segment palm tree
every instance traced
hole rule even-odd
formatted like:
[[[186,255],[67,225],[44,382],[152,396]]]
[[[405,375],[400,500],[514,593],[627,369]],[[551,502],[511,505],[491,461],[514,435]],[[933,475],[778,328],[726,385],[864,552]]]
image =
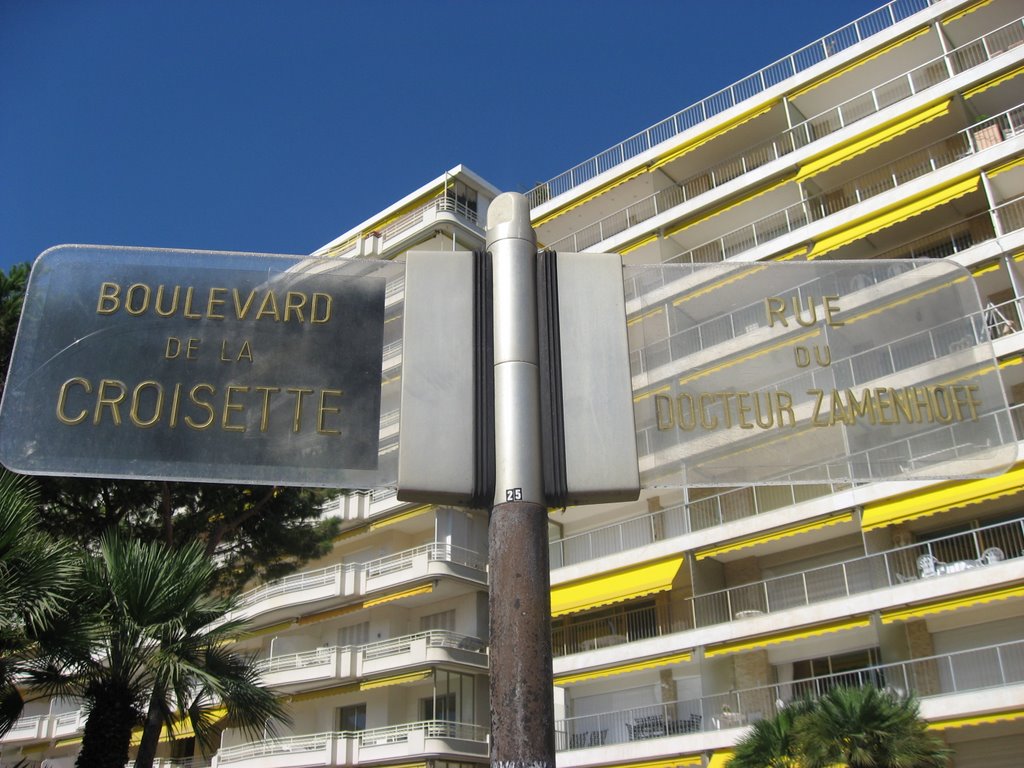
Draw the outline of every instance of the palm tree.
[[[127,763],[132,727],[145,723],[136,763],[137,768],[151,767],[162,727],[171,728],[175,717],[189,719],[198,739],[210,746],[216,729],[212,712],[216,707],[226,709],[226,723],[250,733],[260,733],[275,720],[286,721],[282,708],[272,693],[260,685],[251,660],[231,651],[229,645],[243,634],[242,623],[224,619],[233,601],[211,594],[216,572],[199,543],[174,550],[157,543],[141,543],[115,532],[106,534],[100,541],[99,556],[85,562],[78,618],[80,626],[92,628],[86,635],[94,638],[87,652],[54,653],[46,668],[37,670],[33,680],[51,695],[75,696],[83,701],[87,712],[81,749],[76,764],[79,768],[122,768]]]
[[[812,701],[801,699],[779,709],[775,716],[756,721],[747,733],[735,747],[733,756],[728,764],[729,768],[798,768],[802,765],[800,761],[795,736],[797,721],[811,711],[814,705]]]
[[[69,546],[49,539],[37,529],[34,488],[28,479],[0,469],[0,735],[6,733],[21,715],[24,702],[17,681],[25,672],[38,647],[40,638],[50,629],[66,607],[76,568],[76,561]]]
[[[914,697],[904,697],[872,686],[832,688],[818,699],[809,713],[799,719],[796,725],[796,739],[802,765],[806,768],[823,768],[834,765],[845,765],[851,768],[944,768],[948,763],[949,750],[940,738],[927,730],[926,723],[920,718],[918,705]]]

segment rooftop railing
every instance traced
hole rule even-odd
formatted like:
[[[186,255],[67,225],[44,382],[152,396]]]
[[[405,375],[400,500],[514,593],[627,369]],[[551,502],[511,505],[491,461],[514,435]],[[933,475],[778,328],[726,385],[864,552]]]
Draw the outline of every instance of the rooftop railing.
[[[891,664],[869,666],[865,668],[687,700],[656,702],[628,709],[564,719],[556,722],[556,747],[560,750],[615,744],[746,725],[774,714],[778,706],[801,698],[817,696],[832,688],[874,686],[925,699],[933,696],[1002,687],[1024,682],[1024,641],[1015,641]]]
[[[985,62],[992,56],[1024,40],[1024,24],[1019,20],[962,46],[945,57],[939,57],[802,122],[770,139],[667,188],[661,190],[547,245],[554,250],[582,251],[770,162],[882,110],[950,77],[956,68],[967,69]],[[947,68],[943,62],[947,57],[951,62]]]
[[[895,0],[704,99],[684,109],[592,158],[541,184],[526,193],[531,207],[535,207],[572,189],[734,106],[882,31],[931,5],[933,0]]]
[[[615,615],[555,625],[552,637],[553,655],[561,656],[734,621],[851,596],[876,589],[958,573],[1008,560],[1024,557],[1024,517],[1015,520],[979,527],[966,533],[953,534],[784,576],[754,582],[684,599],[671,611],[651,605],[628,610]]]
[[[668,263],[717,263],[781,237],[880,194],[903,185],[966,157],[1015,137],[1024,130],[1024,106],[1017,106],[995,117],[984,120],[947,138],[814,197],[806,198],[771,214],[667,259]],[[973,137],[988,128],[995,128],[991,141],[981,148]]]

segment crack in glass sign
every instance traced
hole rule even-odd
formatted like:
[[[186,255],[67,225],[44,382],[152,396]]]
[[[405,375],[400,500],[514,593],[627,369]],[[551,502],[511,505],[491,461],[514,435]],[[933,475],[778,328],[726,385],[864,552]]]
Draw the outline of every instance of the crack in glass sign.
[[[965,269],[948,261],[900,261],[637,266],[624,268],[630,360],[642,486],[832,483],[990,476],[1004,471],[1016,460],[1016,440],[986,320],[973,279]]]
[[[293,257],[90,246],[60,246],[41,254],[32,271],[0,415],[0,459],[8,468],[28,473],[367,488],[395,483],[398,455],[382,442],[381,411],[385,318],[396,310],[387,306],[388,286],[404,276],[404,266],[388,262],[325,260]]]

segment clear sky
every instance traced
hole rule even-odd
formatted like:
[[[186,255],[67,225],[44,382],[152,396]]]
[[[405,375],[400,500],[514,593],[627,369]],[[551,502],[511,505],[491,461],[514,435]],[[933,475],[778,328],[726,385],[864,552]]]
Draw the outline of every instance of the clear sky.
[[[878,0],[494,0],[331,0],[0,0],[0,267],[32,259],[51,244],[86,243],[305,254],[461,162],[503,190],[525,190],[883,4]]]

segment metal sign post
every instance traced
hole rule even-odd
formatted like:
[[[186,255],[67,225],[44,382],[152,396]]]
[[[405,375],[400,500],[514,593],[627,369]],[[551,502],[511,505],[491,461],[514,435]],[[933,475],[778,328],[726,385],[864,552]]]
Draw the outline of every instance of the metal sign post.
[[[496,472],[495,495],[489,528],[489,555],[491,759],[492,766],[554,768],[555,758],[547,519],[541,463],[540,400],[536,281],[536,239],[530,221],[529,205],[522,194],[506,193],[496,197],[488,209],[487,247],[492,255],[493,283],[495,452]]]

